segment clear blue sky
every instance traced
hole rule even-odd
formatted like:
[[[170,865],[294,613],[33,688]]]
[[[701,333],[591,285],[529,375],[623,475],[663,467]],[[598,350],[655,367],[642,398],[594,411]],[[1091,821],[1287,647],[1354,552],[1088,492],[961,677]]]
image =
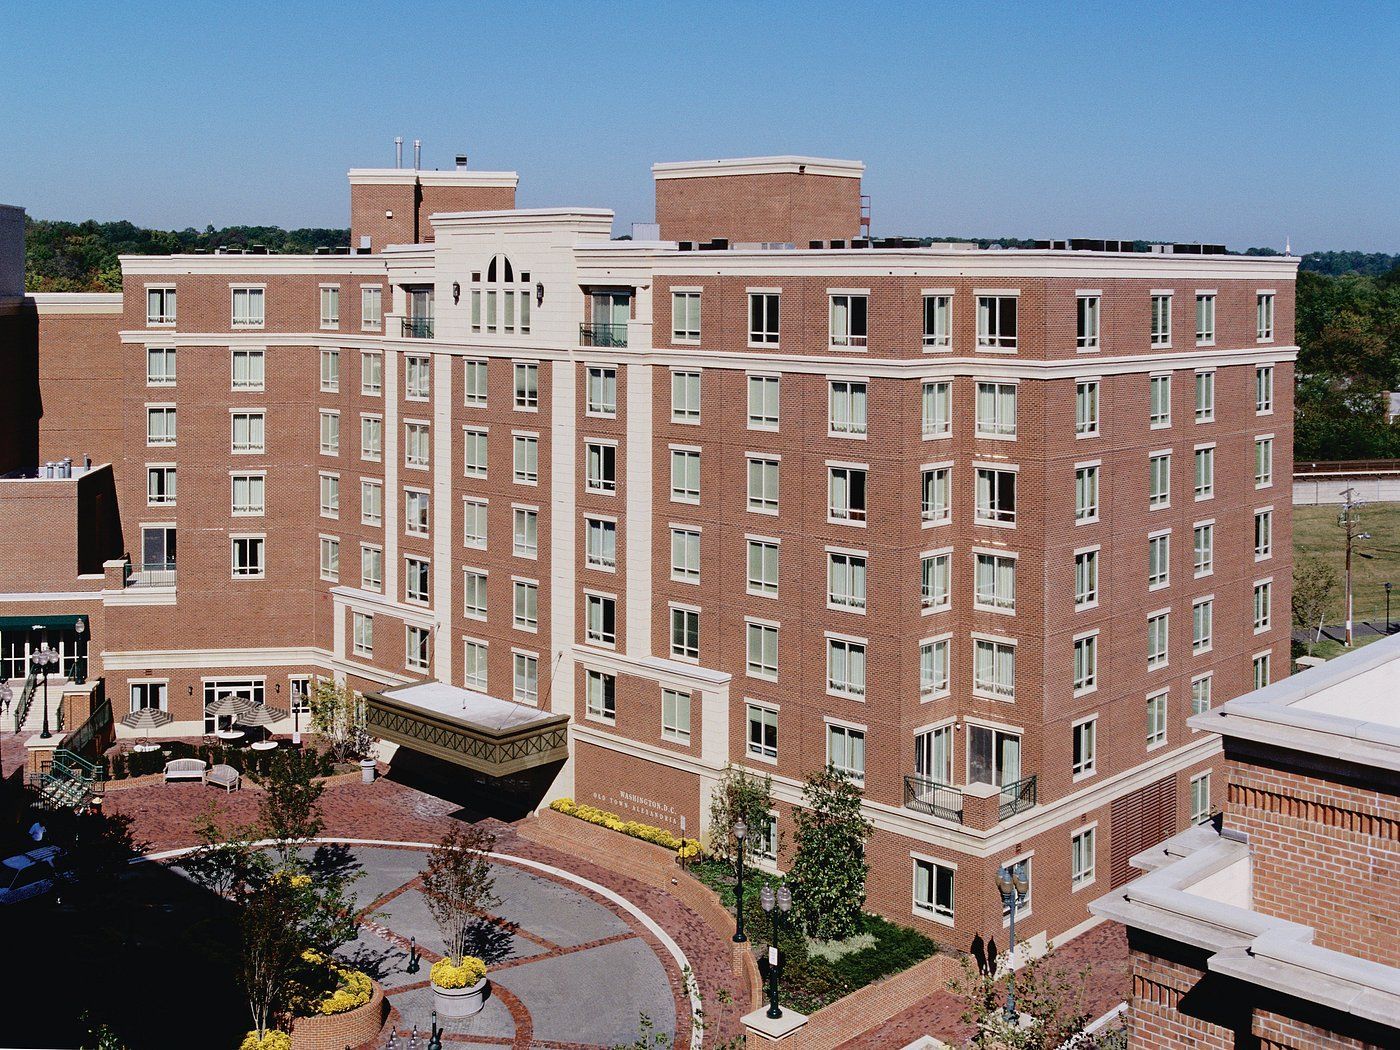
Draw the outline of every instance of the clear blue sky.
[[[883,3],[489,3],[131,2],[98,4],[13,0],[0,21],[0,198],[45,219],[121,218],[163,228],[241,223],[337,227],[348,223],[346,168],[392,164],[392,136],[423,139],[425,167],[450,166],[454,152],[467,151],[473,167],[519,170],[521,206],[576,204],[612,207],[620,224],[652,219],[650,163],[786,152],[863,159],[877,234],[1145,237],[1262,245],[1400,252],[1400,3],[887,4]]]

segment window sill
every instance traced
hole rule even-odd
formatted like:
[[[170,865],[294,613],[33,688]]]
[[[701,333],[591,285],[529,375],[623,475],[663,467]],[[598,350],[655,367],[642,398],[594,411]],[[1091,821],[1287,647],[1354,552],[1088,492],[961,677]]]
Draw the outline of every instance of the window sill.
[[[750,752],[746,752],[745,757],[747,761],[758,762],[767,765],[777,766],[778,761],[776,756],[771,756],[761,755]]]
[[[928,703],[949,697],[952,694],[950,689],[944,688],[937,691],[920,694],[920,703]]]
[[[834,603],[828,600],[827,607],[829,610],[845,612],[862,616],[866,615],[866,606],[861,605]]]
[[[944,915],[932,909],[925,909],[915,905],[911,912],[914,917],[937,923],[951,928],[956,924],[952,915]]]
[[[829,516],[827,520],[828,524],[842,525],[852,527],[865,528],[867,524],[866,521],[846,518],[838,518]]]
[[[1096,881],[1096,877],[1092,877],[1082,880],[1077,884],[1072,881],[1071,888],[1071,893],[1076,893],[1086,888],[1093,886]]]
[[[1092,768],[1087,770],[1072,774],[1072,783],[1079,783],[1091,779],[1098,774],[1096,768]]]

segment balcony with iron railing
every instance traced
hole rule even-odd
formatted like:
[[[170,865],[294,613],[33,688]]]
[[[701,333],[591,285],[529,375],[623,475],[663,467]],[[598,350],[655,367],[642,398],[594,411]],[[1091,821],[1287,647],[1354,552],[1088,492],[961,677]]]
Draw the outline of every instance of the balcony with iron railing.
[[[904,780],[904,808],[943,820],[975,827],[987,827],[1030,809],[1037,804],[1037,779],[1034,775],[1001,785],[970,785],[958,788],[916,775],[905,775]],[[992,815],[991,805],[995,805],[995,819]]]
[[[167,562],[143,563],[136,565],[127,562],[127,571],[123,582],[126,588],[157,587],[174,587],[176,583],[176,566],[174,561]]]
[[[1003,784],[1001,788],[999,814],[1002,821],[1014,815],[1034,807],[1037,801],[1037,778],[1033,775],[1008,784]]]
[[[402,317],[401,322],[401,333],[403,338],[424,339],[432,339],[434,335],[434,319],[430,317]]]
[[[580,328],[580,346],[585,347],[616,348],[625,348],[628,344],[628,326],[624,323],[581,323]]]
[[[956,788],[916,775],[904,777],[904,806],[909,809],[961,824],[963,820],[963,793]]]

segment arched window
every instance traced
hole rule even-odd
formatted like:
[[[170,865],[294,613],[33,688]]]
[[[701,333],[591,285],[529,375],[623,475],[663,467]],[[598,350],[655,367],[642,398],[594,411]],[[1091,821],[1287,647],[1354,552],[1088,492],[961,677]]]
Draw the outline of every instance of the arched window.
[[[530,330],[531,297],[530,273],[522,271],[517,282],[514,268],[506,255],[496,255],[491,258],[486,269],[483,283],[481,271],[472,271],[471,310],[471,330],[475,333],[529,334]]]

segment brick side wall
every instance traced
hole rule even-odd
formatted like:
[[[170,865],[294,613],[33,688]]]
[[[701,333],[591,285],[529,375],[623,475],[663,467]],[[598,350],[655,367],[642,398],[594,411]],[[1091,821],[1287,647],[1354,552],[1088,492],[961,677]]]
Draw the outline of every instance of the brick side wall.
[[[848,239],[860,236],[860,179],[790,173],[774,173],[656,180],[656,216],[663,240],[707,241],[713,238],[725,238],[733,242],[791,243],[804,248],[812,240]]]
[[[87,453],[95,463],[120,462],[126,447],[120,410],[126,376],[118,333],[123,326],[122,314],[55,314],[46,312],[38,317],[40,405],[38,462],[55,461],[68,457],[78,460]],[[144,296],[138,295],[144,311]]]

